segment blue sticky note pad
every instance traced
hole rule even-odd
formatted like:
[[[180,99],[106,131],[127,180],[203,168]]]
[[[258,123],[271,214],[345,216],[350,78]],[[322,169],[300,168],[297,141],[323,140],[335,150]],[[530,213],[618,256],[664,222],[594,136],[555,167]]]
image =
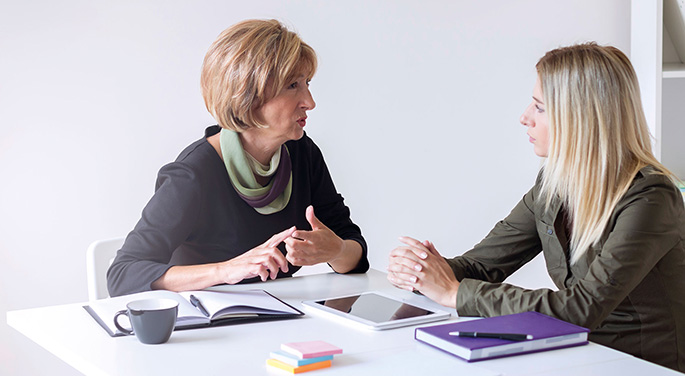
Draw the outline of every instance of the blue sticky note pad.
[[[295,355],[281,350],[277,350],[270,353],[270,357],[274,359],[278,360],[282,362],[296,367],[324,361],[333,359],[333,355],[323,356],[314,358],[300,359]]]

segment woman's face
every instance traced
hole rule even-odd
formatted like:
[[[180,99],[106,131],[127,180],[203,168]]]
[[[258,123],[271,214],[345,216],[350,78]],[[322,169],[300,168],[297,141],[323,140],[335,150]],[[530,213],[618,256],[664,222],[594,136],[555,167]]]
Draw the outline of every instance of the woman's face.
[[[535,154],[541,157],[547,157],[549,146],[548,123],[548,117],[545,108],[545,104],[542,99],[543,99],[541,84],[539,76],[536,81],[531,104],[526,108],[520,119],[521,124],[528,127],[527,133],[529,140],[533,145]]]
[[[302,75],[291,81],[286,83],[286,87],[277,95],[256,110],[256,116],[269,127],[263,130],[264,134],[278,140],[282,143],[291,140],[297,140],[301,138],[304,133],[303,129],[306,124],[307,112],[315,107],[315,103],[309,89],[309,79]]]

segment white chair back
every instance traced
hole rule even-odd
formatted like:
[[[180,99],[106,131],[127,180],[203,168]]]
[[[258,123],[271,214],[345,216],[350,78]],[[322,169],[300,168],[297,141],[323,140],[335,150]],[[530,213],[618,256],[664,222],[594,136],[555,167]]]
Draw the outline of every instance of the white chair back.
[[[106,273],[116,254],[123,244],[125,237],[94,241],[88,248],[86,256],[88,295],[90,301],[109,297],[107,288]]]

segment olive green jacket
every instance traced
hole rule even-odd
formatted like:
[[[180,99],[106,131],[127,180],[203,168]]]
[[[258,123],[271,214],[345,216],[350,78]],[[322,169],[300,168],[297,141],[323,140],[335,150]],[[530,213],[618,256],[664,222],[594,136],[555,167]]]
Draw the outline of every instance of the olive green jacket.
[[[536,200],[540,187],[540,178],[506,218],[498,223],[486,238],[462,256],[447,260],[460,283],[456,306],[459,315],[488,317],[530,311],[537,311],[591,329],[590,340],[680,371],[685,371],[685,211],[681,193],[666,176],[654,174],[649,166],[638,173],[632,185],[618,204],[599,243],[591,248],[576,264],[570,265],[561,205],[558,199],[546,212],[543,203]],[[542,289],[530,290],[502,283],[506,278],[542,251],[549,274],[559,290]]]

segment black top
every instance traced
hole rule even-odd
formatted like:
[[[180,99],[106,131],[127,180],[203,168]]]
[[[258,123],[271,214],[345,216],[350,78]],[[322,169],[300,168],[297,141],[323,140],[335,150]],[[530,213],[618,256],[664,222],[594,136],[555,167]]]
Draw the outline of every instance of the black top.
[[[143,210],[141,219],[127,237],[107,273],[108,289],[111,296],[116,296],[150,290],[151,283],[163,275],[171,266],[213,263],[231,259],[261,244],[273,235],[295,225],[298,229],[312,230],[305,217],[306,206],[313,205],[317,218],[344,240],[351,239],[362,245],[362,256],[358,264],[350,273],[362,273],[368,271],[367,247],[359,227],[351,221],[349,208],[343,204],[343,198],[336,190],[320,150],[306,134],[299,140],[286,142],[292,164],[292,194],[288,205],[279,212],[267,215],[259,214],[239,197],[232,185],[223,161],[205,138],[220,132],[219,126],[211,126],[205,132],[205,137],[188,146],[175,161],[162,167],[159,171],[154,195]],[[279,272],[278,277],[289,276],[300,268],[289,264],[289,273]],[[254,282],[260,279],[256,277],[242,282]],[[285,255],[285,247],[282,243],[279,248]]]

